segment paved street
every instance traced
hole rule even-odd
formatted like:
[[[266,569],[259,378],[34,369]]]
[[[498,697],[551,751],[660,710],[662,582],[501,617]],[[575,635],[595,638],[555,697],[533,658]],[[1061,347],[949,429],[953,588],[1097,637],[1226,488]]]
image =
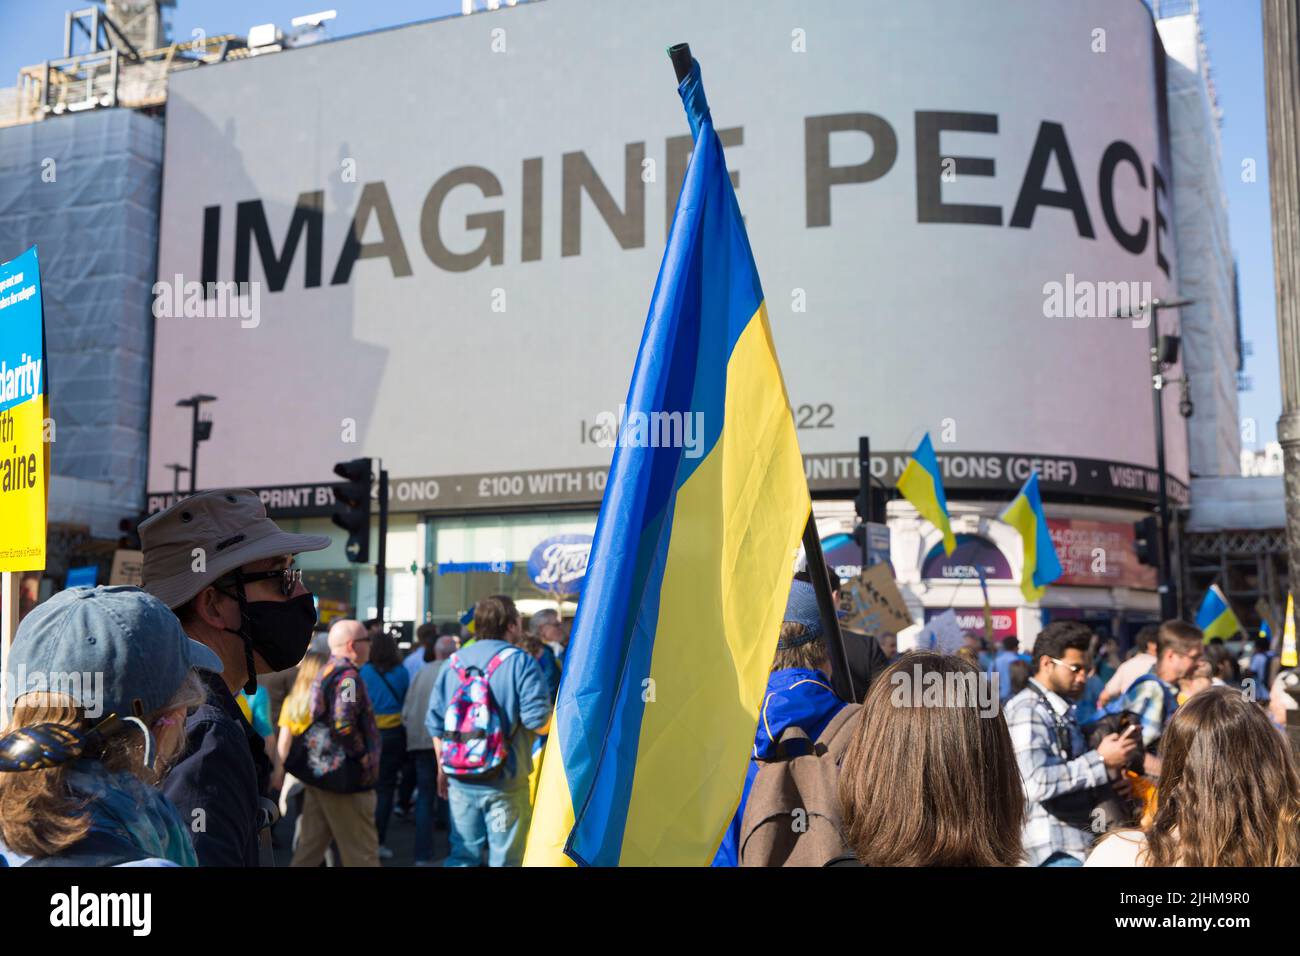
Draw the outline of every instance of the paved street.
[[[388,845],[394,852],[393,858],[381,862],[385,867],[411,867],[414,861],[413,857],[415,833],[413,814],[403,817],[394,813],[389,826]],[[275,854],[276,866],[289,867],[292,855],[290,844],[292,835],[293,820],[287,817],[275,826]],[[435,861],[440,865],[449,853],[448,838],[445,830],[435,829]]]

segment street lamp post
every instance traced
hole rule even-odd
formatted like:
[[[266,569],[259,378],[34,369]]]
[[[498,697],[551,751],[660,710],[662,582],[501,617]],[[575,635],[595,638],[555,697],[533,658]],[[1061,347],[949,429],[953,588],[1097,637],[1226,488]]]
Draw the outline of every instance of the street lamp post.
[[[178,400],[176,404],[180,407],[192,407],[191,460],[189,471],[190,479],[190,487],[189,492],[192,496],[196,491],[197,453],[199,443],[210,439],[212,424],[210,420],[200,421],[199,413],[201,404],[217,400],[215,396],[204,394],[195,394],[189,398]]]
[[[172,463],[164,466],[173,471],[173,503],[179,499],[180,495],[179,481],[181,473],[190,471],[190,469],[179,463]]]
[[[1164,430],[1163,393],[1166,380],[1163,373],[1163,365],[1174,363],[1175,358],[1164,359],[1159,332],[1159,312],[1163,309],[1173,309],[1192,304],[1193,300],[1183,297],[1172,299],[1154,299],[1140,304],[1139,311],[1148,315],[1149,346],[1156,453],[1158,502],[1158,589],[1162,619],[1168,620],[1179,616],[1177,594],[1172,578],[1169,536],[1169,513]],[[1117,318],[1133,318],[1132,314],[1120,314]]]
[[[1149,338],[1157,466],[1160,554],[1158,591],[1160,598],[1162,620],[1167,620],[1178,617],[1177,591],[1172,580],[1170,550],[1169,517],[1164,430],[1163,391],[1165,380],[1162,367],[1160,341],[1158,327],[1160,309],[1177,308],[1193,303],[1189,298],[1180,298],[1171,300],[1154,299],[1150,304]]]

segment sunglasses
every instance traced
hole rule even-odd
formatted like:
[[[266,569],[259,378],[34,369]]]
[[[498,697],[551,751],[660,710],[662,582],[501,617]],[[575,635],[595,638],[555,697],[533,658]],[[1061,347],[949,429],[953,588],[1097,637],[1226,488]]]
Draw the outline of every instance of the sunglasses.
[[[258,581],[279,579],[279,588],[281,595],[287,598],[292,596],[302,579],[302,570],[294,567],[289,567],[267,571],[248,573],[238,571],[232,572],[229,579],[242,585],[246,585]]]
[[[1087,670],[1087,664],[1069,664],[1059,659],[1052,657],[1048,657],[1053,663],[1068,668],[1072,674],[1078,674]]]

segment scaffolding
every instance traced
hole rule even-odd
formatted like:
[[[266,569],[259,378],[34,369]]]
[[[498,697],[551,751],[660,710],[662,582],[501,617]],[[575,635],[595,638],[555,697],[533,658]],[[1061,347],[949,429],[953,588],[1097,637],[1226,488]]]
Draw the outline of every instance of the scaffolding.
[[[1211,585],[1218,584],[1234,609],[1243,627],[1252,636],[1258,632],[1261,623],[1267,619],[1274,635],[1280,635],[1287,595],[1290,590],[1288,558],[1284,529],[1249,529],[1185,534],[1182,541],[1184,613],[1191,620]]]
[[[174,0],[121,0],[108,3],[106,10],[96,6],[66,12],[63,56],[20,69],[16,86],[0,90],[0,128],[37,122],[52,116],[101,108],[122,107],[147,111],[159,109],[166,101],[167,79],[171,73],[247,55],[245,39],[231,33],[140,49],[136,43],[164,40],[160,8],[174,5]],[[80,40],[89,48],[78,50]]]

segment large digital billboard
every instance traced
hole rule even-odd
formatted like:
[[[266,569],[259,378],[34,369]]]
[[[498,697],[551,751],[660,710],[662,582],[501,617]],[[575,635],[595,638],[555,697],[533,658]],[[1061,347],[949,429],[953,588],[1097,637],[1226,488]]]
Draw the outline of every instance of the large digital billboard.
[[[598,500],[612,450],[607,440],[625,394],[691,141],[664,47],[690,41],[733,172],[813,486],[853,487],[858,435],[870,435],[882,480],[895,478],[904,456],[928,430],[953,487],[1013,488],[1037,467],[1045,490],[1140,498],[1153,495],[1154,448],[1147,336],[1142,321],[1107,318],[1177,288],[1161,51],[1148,10],[1137,0],[1073,4],[1018,0],[828,0],[814,4],[751,0],[743,5],[674,0],[548,0],[493,12],[430,22],[180,73],[170,79],[157,295],[149,489],[171,489],[166,463],[188,460],[190,415],[175,402],[196,392],[212,394],[213,435],[200,451],[199,486],[278,486],[313,503],[334,462],[363,455],[383,458],[398,507],[467,507]],[[1168,394],[1169,472],[1186,479],[1186,433]]]

